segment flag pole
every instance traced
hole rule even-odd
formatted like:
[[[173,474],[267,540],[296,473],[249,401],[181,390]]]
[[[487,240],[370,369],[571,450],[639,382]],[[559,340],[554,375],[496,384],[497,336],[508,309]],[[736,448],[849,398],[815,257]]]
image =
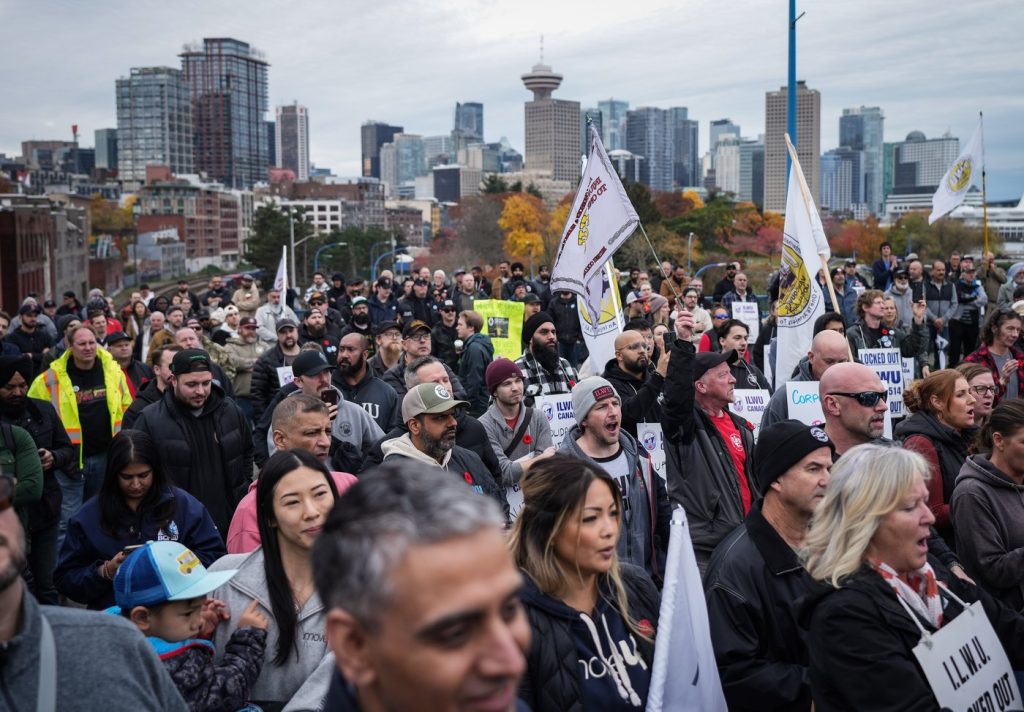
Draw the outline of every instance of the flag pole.
[[[982,155],[982,187],[983,219],[984,251],[986,260],[989,252],[989,241],[987,217],[986,173],[984,144],[983,121],[983,113],[979,110],[979,121],[981,125],[982,137],[981,143]]]
[[[661,270],[661,260],[656,251],[643,226],[642,222],[638,222],[638,226],[640,231],[650,248],[652,253],[655,258],[658,270]],[[671,275],[664,275],[664,281],[668,282],[671,290],[675,296],[677,307],[681,300],[679,292],[677,291],[672,283]]]

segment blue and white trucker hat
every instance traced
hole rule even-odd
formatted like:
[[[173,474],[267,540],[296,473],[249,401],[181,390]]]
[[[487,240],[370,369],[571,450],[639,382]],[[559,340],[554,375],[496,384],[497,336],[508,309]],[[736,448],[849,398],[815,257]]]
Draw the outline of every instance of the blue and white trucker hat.
[[[177,542],[169,541],[148,542],[148,543],[131,553],[119,568],[114,579],[114,589],[116,604],[123,610],[129,610],[137,606],[151,606],[169,601],[186,600],[208,594],[227,582],[237,573],[237,569],[214,572],[208,572],[194,552]]]

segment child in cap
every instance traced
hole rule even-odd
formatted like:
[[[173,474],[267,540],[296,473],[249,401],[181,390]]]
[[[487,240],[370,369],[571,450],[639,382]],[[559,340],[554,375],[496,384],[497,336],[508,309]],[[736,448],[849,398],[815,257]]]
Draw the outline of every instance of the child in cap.
[[[160,657],[190,710],[233,712],[245,707],[250,689],[259,676],[264,659],[268,620],[258,609],[258,602],[253,601],[239,619],[238,628],[230,637],[221,665],[214,665],[214,647],[210,640],[201,637],[208,594],[232,578],[237,570],[208,572],[193,552],[176,541],[159,541],[148,543],[131,553],[118,570],[114,580],[115,599],[121,615],[132,621],[146,636]]]

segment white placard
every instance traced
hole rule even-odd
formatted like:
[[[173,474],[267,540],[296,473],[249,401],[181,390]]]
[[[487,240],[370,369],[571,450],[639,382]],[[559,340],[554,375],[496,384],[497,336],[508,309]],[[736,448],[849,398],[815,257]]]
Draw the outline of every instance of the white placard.
[[[509,506],[510,517],[510,521],[514,522],[517,518],[524,504],[524,498],[519,483],[515,483],[510,487],[505,487],[505,496]]]
[[[737,301],[732,303],[731,307],[732,311],[732,317],[742,322],[749,327],[748,342],[753,344],[759,336],[760,319],[757,301],[749,302],[741,302]]]
[[[638,439],[651,458],[652,467],[664,482],[666,478],[666,457],[663,430],[660,423],[638,422],[637,427]]]
[[[903,380],[904,388],[908,387],[914,380],[915,370],[915,358],[903,358],[902,360]]]
[[[768,406],[770,398],[770,391],[763,389],[735,389],[733,402],[728,406],[731,412],[748,420],[754,427],[754,438],[758,436],[763,415]]]
[[[536,397],[534,407],[544,414],[551,430],[552,444],[557,452],[562,442],[568,433],[576,424],[573,408],[571,394],[565,394],[545,395]]]
[[[904,383],[903,379],[904,369],[902,357],[898,349],[859,349],[858,356],[862,363],[872,369],[888,388],[887,404],[892,418],[901,418],[906,414],[903,399],[903,393]]]
[[[914,653],[941,708],[953,710],[998,710],[1002,712],[1024,710],[1014,673],[1005,651],[980,602],[975,602],[959,615],[914,648]]]
[[[276,370],[280,386],[282,387],[291,383],[294,381],[294,377],[291,366],[283,366],[275,368]]]
[[[796,382],[790,381],[785,384],[789,418],[794,419],[809,425],[820,425],[824,423],[823,411],[818,393],[819,385],[818,381],[802,381]]]

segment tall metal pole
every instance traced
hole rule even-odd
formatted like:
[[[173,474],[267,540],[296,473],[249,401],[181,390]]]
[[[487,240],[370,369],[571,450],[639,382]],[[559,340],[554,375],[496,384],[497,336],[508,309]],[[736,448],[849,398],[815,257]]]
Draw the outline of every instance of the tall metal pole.
[[[294,223],[292,210],[292,206],[289,206],[288,214],[289,218],[290,248],[290,264],[289,262],[291,287],[298,293],[298,287],[296,279],[295,260],[295,246]]]
[[[986,259],[989,252],[989,238],[987,216],[987,202],[986,179],[985,154],[984,149],[983,116],[982,112],[979,112],[979,122],[981,126],[982,136],[982,191],[983,213],[984,259]]]
[[[798,147],[796,111],[797,107],[796,56],[796,24],[797,20],[796,11],[796,0],[789,0],[788,63],[787,117],[787,130],[794,145]],[[787,151],[787,185],[791,167],[791,159]]]

